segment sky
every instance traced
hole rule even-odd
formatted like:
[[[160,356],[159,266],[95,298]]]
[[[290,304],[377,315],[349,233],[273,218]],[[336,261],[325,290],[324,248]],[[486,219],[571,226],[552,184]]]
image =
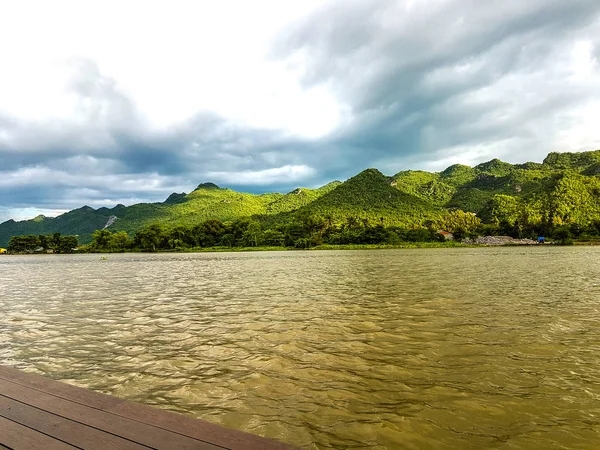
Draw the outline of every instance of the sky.
[[[190,192],[203,181],[246,192],[288,192],[297,187],[317,187],[335,179],[343,180],[373,166],[389,176],[406,169],[438,171],[456,163],[474,165],[495,158],[510,162],[540,161],[551,151],[586,151],[600,148],[600,8],[599,0],[504,0],[498,3],[475,0],[257,0],[183,1],[0,0],[0,220],[21,220],[41,214],[52,216],[85,205],[96,207],[165,200],[171,192]]]

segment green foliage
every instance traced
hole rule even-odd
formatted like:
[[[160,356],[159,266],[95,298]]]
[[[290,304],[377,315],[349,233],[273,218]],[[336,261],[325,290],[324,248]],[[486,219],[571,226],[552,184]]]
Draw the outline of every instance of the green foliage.
[[[273,214],[289,212],[296,210],[311,203],[320,197],[336,188],[341,182],[332,182],[318,189],[314,190],[303,188],[296,189],[276,199],[267,205],[266,210],[266,214]]]
[[[440,174],[421,171],[404,171],[394,175],[392,185],[400,191],[428,201],[437,206],[442,206],[450,200],[452,196],[456,191],[455,187],[443,181]]]
[[[440,177],[444,182],[453,186],[458,186],[462,185],[471,181],[475,178],[477,174],[475,170],[468,166],[456,164],[449,167],[440,173]]]
[[[599,162],[589,166],[582,171],[582,175],[589,176],[597,177],[600,176],[600,162]]]
[[[76,251],[79,244],[76,236],[61,236],[54,248],[54,253],[60,253],[67,254]]]
[[[581,170],[600,162],[600,150],[576,153],[562,153],[552,152],[544,159],[543,164],[546,166],[556,169],[566,169]]]
[[[495,194],[495,190],[486,190],[475,188],[460,188],[445,206],[448,208],[460,209],[468,212],[481,213],[486,207]]]
[[[499,225],[501,223],[506,222],[512,225],[521,218],[523,205],[521,200],[519,198],[511,196],[498,194],[494,196],[490,202],[489,207],[489,222],[495,225]]]
[[[484,174],[491,175],[495,177],[500,177],[505,176],[511,173],[514,169],[512,165],[508,163],[503,162],[498,159],[493,159],[493,160],[477,165],[474,169],[477,174]]]
[[[600,205],[598,202],[600,194],[600,179],[593,177],[586,177],[574,172],[566,171],[556,182],[554,188],[549,194],[547,201],[547,214],[551,223],[558,225],[576,223],[583,225],[587,225],[592,221],[600,218]]]
[[[307,215],[319,216],[329,223],[342,224],[350,215],[360,221],[366,220],[374,224],[383,223],[387,226],[419,226],[425,220],[436,217],[440,214],[441,209],[414,195],[401,192],[392,185],[393,180],[385,176],[375,169],[367,169],[337,187],[306,206],[301,208],[291,215],[292,218]],[[278,219],[281,221],[290,221],[290,216],[283,215]]]
[[[455,238],[459,236],[463,236],[465,237],[474,235],[476,231],[481,224],[481,220],[473,213],[460,210],[451,210],[446,212],[442,218],[438,223],[438,228],[448,231],[454,234]]]
[[[32,235],[14,236],[10,239],[7,250],[11,253],[45,253],[49,252],[54,253],[71,253],[77,250],[78,245],[78,240],[76,236],[63,236],[57,232],[51,235]]]
[[[159,224],[153,224],[138,231],[135,236],[134,242],[136,247],[142,250],[154,252],[160,249],[166,249],[170,248],[168,237],[163,227]]]
[[[93,233],[92,237],[93,241],[92,242],[92,246],[99,250],[105,250],[109,249],[112,236],[112,232],[103,228],[102,230],[97,230]]]
[[[541,163],[531,162],[527,162],[522,164],[518,164],[514,166],[515,169],[534,170],[541,170],[545,168],[545,166]]]
[[[41,247],[40,240],[38,236],[30,235],[25,235],[23,236],[15,236],[11,237],[7,248],[8,252],[13,253],[32,253]]]
[[[123,231],[114,233],[106,229],[96,230],[92,236],[92,242],[89,246],[89,250],[96,251],[122,252],[131,248],[133,243],[129,238],[128,233]]]

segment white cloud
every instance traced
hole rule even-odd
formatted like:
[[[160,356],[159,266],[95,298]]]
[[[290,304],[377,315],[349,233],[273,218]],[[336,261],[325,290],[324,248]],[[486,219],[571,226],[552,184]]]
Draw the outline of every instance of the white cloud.
[[[1,223],[9,219],[12,219],[16,221],[27,220],[31,219],[40,215],[43,215],[47,217],[55,217],[68,211],[66,210],[54,209],[32,208],[0,208],[0,223]]]
[[[259,185],[259,186],[300,182],[309,178],[315,174],[315,169],[304,165],[286,165],[281,167],[257,171],[227,172],[210,172],[205,175],[214,181],[224,183],[231,185]]]
[[[252,126],[285,130],[297,135],[320,136],[336,126],[338,117],[336,100],[323,89],[303,89],[292,72],[286,70],[284,65],[265,58],[269,47],[279,30],[291,21],[313,9],[320,1],[282,2],[276,0],[203,2],[177,0],[169,2],[147,1],[105,1],[101,3],[61,0],[52,2],[31,0],[22,2],[2,2],[2,14],[5,19],[0,27],[0,42],[11,44],[1,47],[0,110],[29,120],[46,121],[70,118],[76,122],[81,112],[66,87],[70,61],[86,59],[98,65],[103,75],[115,80],[117,88],[133,100],[134,104],[154,126],[166,127],[180,122],[201,111],[209,111]]]

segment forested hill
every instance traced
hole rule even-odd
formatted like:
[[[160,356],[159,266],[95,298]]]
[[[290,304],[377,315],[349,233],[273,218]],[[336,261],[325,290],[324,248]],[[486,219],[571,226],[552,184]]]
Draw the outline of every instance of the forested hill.
[[[219,187],[211,183],[202,184],[189,194],[173,193],[163,202],[95,209],[85,206],[54,218],[39,216],[30,220],[17,222],[12,220],[0,224],[0,246],[6,246],[11,236],[48,234],[59,232],[65,235],[78,235],[81,243],[90,242],[93,231],[105,228],[113,232],[125,231],[131,235],[153,223],[161,223],[164,227],[191,226],[213,219],[228,223],[245,218],[252,218],[262,224],[263,228],[282,228],[286,223],[312,216],[323,218],[330,226],[358,222],[411,229],[438,227],[448,229],[454,226],[447,219],[459,210],[475,214],[478,219],[498,232],[516,232],[529,235],[546,232],[553,227],[589,228],[600,227],[600,150],[581,153],[550,153],[542,163],[531,162],[513,165],[495,159],[474,167],[454,165],[439,173],[420,171],[403,171],[389,177],[374,169],[368,169],[343,182],[332,182],[318,189],[299,188],[289,193],[248,194]]]

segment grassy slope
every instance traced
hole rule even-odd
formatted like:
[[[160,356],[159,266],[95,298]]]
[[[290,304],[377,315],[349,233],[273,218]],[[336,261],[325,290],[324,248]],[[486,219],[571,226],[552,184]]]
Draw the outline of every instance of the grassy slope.
[[[528,163],[513,165],[496,160],[481,164],[473,168],[456,164],[440,173],[432,173],[416,171],[401,172],[394,176],[396,188],[406,193],[415,195],[435,205],[451,208],[457,208],[481,214],[494,196],[500,194],[521,198],[528,203],[537,203],[541,206],[556,201],[584,209],[584,213],[577,215],[581,218],[584,214],[595,215],[599,192],[596,188],[600,174],[600,151],[579,153],[552,153],[541,163]],[[580,191],[581,196],[576,195],[573,191]]]
[[[380,223],[382,218],[386,225],[404,225],[409,226],[420,223],[439,214],[440,210],[430,203],[414,195],[400,191],[393,186],[393,179],[387,177],[375,169],[367,169],[338,186],[334,189],[308,205],[298,210],[297,214],[303,214],[310,213],[332,218],[334,222],[344,222],[348,216],[369,220],[373,224]]]

